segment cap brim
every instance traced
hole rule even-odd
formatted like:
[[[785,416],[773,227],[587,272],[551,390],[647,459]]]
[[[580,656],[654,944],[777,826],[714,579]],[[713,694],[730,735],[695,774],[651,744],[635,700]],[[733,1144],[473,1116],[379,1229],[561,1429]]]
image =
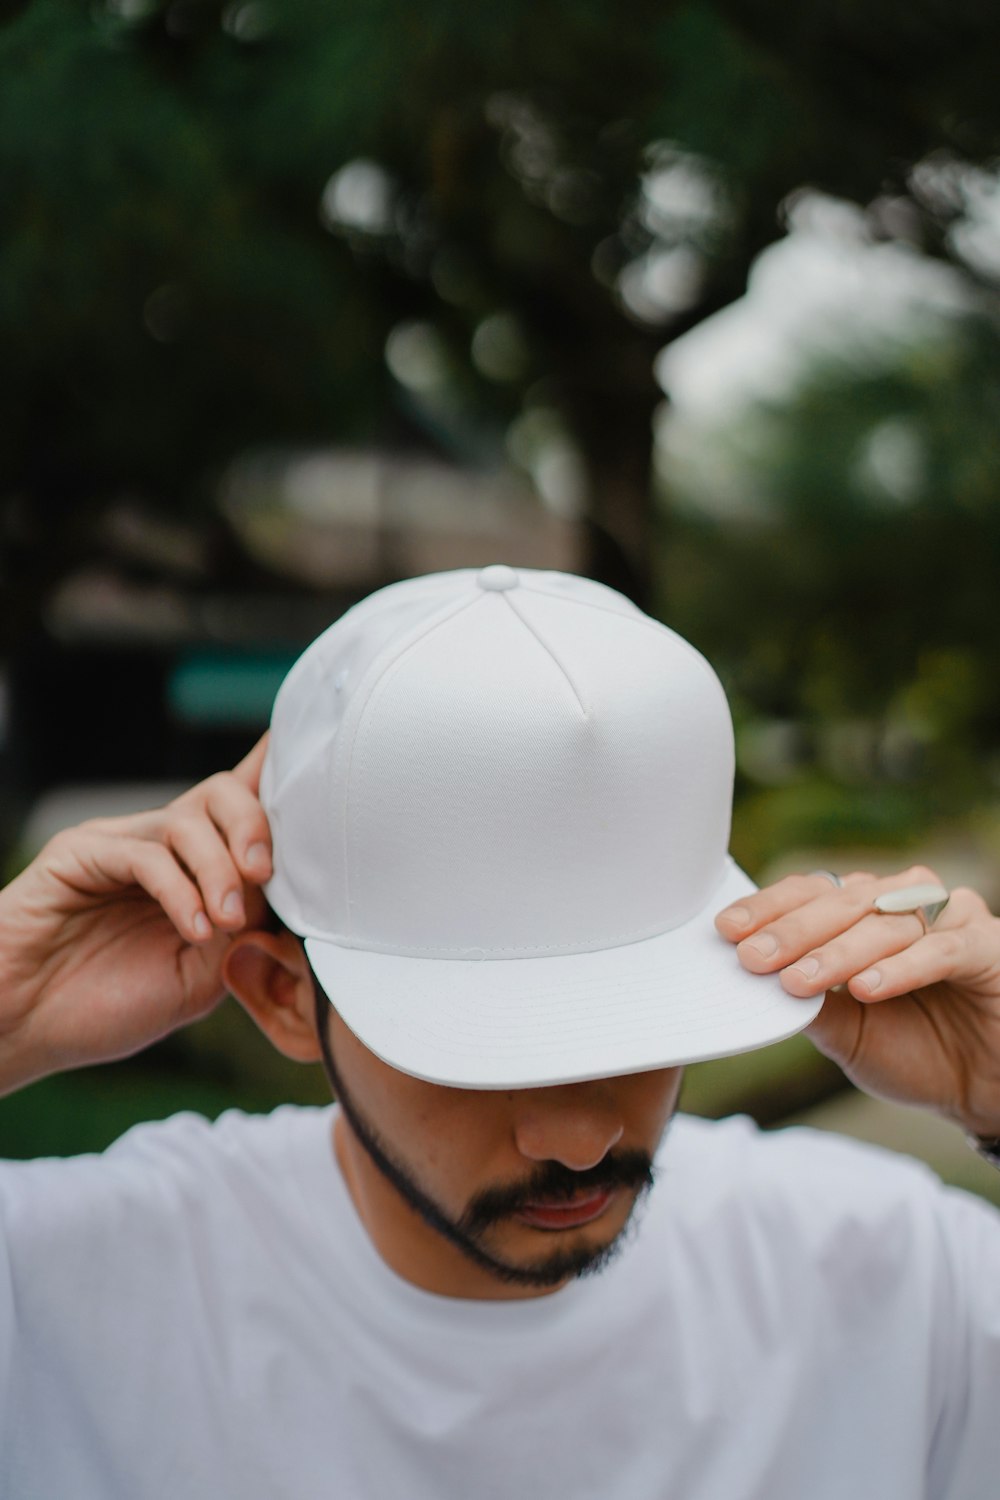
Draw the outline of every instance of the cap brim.
[[[776,976],[751,975],[740,964],[733,946],[714,930],[716,912],[754,890],[754,883],[730,860],[722,880],[702,912],[679,928],[639,942],[600,951],[541,958],[479,961],[404,957],[344,947],[310,937],[304,944],[313,971],[344,1021],[368,1049],[396,1069],[432,1083],[475,1089],[515,1089],[562,1084],[696,1062],[756,1049],[796,1034],[816,1016],[824,998],[794,999],[783,990]]]

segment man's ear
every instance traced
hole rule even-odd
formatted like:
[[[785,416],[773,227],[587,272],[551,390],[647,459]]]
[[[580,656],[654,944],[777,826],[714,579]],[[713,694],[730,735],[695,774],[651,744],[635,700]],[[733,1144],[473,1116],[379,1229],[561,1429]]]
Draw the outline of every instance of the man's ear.
[[[315,1027],[315,995],[314,984],[301,942],[289,932],[274,934],[263,931],[246,931],[234,937],[224,958],[222,972],[226,985],[277,1049],[295,1061],[312,1062],[321,1059],[321,1050]]]

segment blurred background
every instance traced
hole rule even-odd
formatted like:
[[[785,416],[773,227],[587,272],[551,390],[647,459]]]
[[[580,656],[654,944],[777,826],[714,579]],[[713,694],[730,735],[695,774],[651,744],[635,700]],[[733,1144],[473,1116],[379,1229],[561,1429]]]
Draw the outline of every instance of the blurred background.
[[[88,815],[149,805],[244,754],[265,725],[276,684],[303,645],[361,595],[411,573],[497,561],[584,572],[615,586],[694,641],[720,669],[736,712],[739,766],[733,852],[760,880],[797,867],[894,869],[920,851],[949,883],[969,882],[1000,903],[1000,94],[995,83],[1000,11],[978,0],[817,0],[792,8],[767,0],[583,0],[476,7],[450,0],[34,0],[0,3],[0,401],[0,848],[10,875],[58,828]],[[209,1020],[128,1063],[43,1082],[0,1104],[0,1154],[23,1155],[98,1148],[138,1117],[326,1097],[322,1078],[280,1060],[230,1002]],[[857,1097],[805,1040],[690,1071],[685,1104],[706,1114],[746,1109],[767,1125],[803,1119],[919,1152],[951,1179],[996,1197],[1000,1182],[947,1126]]]

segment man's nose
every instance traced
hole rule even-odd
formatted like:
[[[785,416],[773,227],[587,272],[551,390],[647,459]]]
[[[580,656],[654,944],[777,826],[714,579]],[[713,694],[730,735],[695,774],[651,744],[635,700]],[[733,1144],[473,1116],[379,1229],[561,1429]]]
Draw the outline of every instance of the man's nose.
[[[574,1084],[526,1091],[517,1097],[514,1133],[516,1145],[525,1158],[535,1161],[556,1160],[571,1170],[583,1171],[600,1163],[623,1136],[624,1125],[615,1103],[600,1085]]]

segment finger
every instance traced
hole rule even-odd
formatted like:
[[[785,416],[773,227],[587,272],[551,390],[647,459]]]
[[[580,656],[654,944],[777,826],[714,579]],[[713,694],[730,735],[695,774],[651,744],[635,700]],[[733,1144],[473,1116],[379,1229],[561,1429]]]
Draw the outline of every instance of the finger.
[[[716,926],[723,935],[735,942],[791,911],[823,897],[835,901],[856,896],[861,889],[867,888],[876,893],[881,890],[897,889],[911,884],[940,883],[939,877],[925,866],[915,866],[908,870],[879,880],[869,872],[855,871],[841,878],[841,887],[833,887],[828,877],[820,872],[793,875],[757,891],[728,906],[716,917]]]
[[[990,921],[940,929],[936,928],[895,955],[888,955],[850,977],[848,988],[856,999],[866,1002],[883,1001],[946,981],[974,981],[996,968],[997,922]]]
[[[742,964],[752,972],[765,973],[781,969],[860,921],[872,910],[872,887],[861,883],[842,890],[834,890],[827,885],[825,893],[767,922],[738,943],[737,952]],[[907,938],[912,940],[913,932],[909,929]]]
[[[826,876],[814,873],[806,875],[792,875],[752,893],[727,907],[716,916],[715,925],[723,936],[734,942],[785,914],[815,899],[838,893]]]
[[[208,785],[207,810],[235,858],[244,877],[255,883],[263,883],[272,873],[272,852],[270,828],[256,791],[241,782],[234,773],[224,773],[212,779]]]
[[[207,912],[212,922],[224,930],[235,931],[245,924],[246,916],[241,874],[229,849],[214,823],[206,814],[192,809],[186,813],[177,812],[168,822],[164,836],[167,845],[176,854],[199,889]]]
[[[904,951],[930,952],[923,946],[926,930],[920,917],[912,912],[896,915],[871,912],[839,935],[801,957],[780,972],[781,983],[790,993],[802,997],[848,983],[863,972]],[[957,890],[932,933],[936,936],[960,934],[953,951],[988,958],[991,950],[983,949],[978,933],[984,922],[996,926],[981,898],[973,891]],[[858,998],[867,998],[880,981],[877,976],[853,991]],[[930,974],[922,983],[934,983],[941,976]],[[911,969],[909,977],[913,979],[917,972]]]
[[[784,988],[795,997],[810,996],[846,983],[861,971],[912,946],[924,933],[919,918],[911,914],[892,916],[870,913],[851,925],[847,930],[799,957],[781,970],[779,977]]]
[[[156,836],[168,840],[179,819],[193,818],[213,824],[227,848],[243,880],[259,884],[269,879],[272,871],[271,838],[266,816],[256,794],[231,772],[221,772],[197,785],[164,809],[158,823]]]
[[[261,737],[253,748],[233,769],[232,774],[254,795],[258,794],[260,776],[266,754],[269,738],[269,730]]]
[[[858,922],[871,911],[876,896],[881,893],[936,878],[922,867],[915,867],[909,871],[882,879],[853,878],[841,889],[832,889],[827,881],[825,892],[756,927],[746,938],[740,939],[737,951],[741,961],[751,972],[772,972],[785,967]],[[887,937],[894,921],[904,941],[913,941],[924,929],[918,915],[903,914],[898,918],[883,914]]]
[[[89,865],[105,890],[124,889],[133,885],[138,886],[157,902],[179,933],[186,941],[201,944],[211,939],[213,930],[197,887],[170,852],[162,845],[148,840],[107,836],[91,840],[80,864]]]

